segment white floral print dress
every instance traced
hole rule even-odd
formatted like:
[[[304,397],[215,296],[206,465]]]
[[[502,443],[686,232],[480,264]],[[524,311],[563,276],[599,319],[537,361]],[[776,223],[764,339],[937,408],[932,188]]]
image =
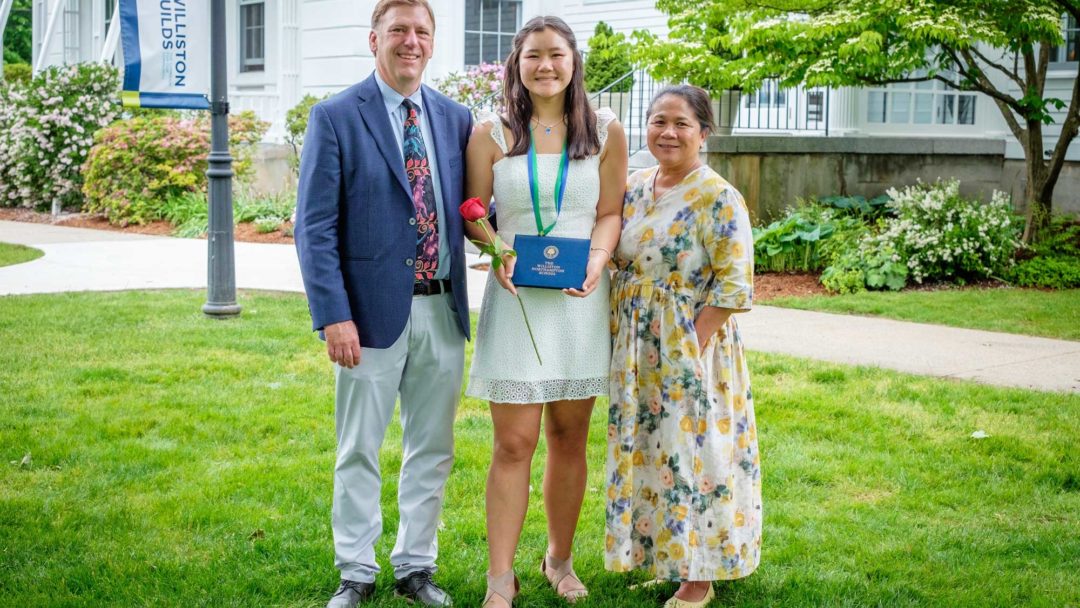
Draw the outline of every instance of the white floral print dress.
[[[762,513],[760,465],[749,376],[734,316],[702,348],[696,338],[694,320],[704,305],[746,311],[752,302],[753,246],[748,214],[741,195],[719,175],[703,165],[654,201],[655,166],[630,176],[624,206],[623,231],[616,254],[611,299],[613,341],[607,459],[606,568],[617,572],[639,569],[665,580],[725,580],[745,577],[756,569],[760,556]]]

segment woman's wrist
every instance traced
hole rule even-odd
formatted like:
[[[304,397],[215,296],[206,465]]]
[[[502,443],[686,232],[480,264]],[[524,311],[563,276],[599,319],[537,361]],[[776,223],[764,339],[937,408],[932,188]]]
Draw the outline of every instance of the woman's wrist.
[[[590,257],[593,252],[601,252],[606,255],[607,260],[611,260],[612,256],[611,252],[605,248],[601,247],[590,247]]]

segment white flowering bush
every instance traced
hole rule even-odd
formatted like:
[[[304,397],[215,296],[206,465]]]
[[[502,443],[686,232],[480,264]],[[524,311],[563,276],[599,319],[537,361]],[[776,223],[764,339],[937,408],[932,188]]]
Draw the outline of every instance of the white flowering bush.
[[[80,171],[92,145],[94,133],[111,122],[119,113],[118,92],[119,78],[116,68],[97,63],[49,67],[25,84],[0,87],[0,205],[46,208],[57,202],[63,207],[82,205],[82,179]]]
[[[929,185],[920,183],[902,190],[890,189],[888,206],[894,215],[886,219],[881,233],[864,237],[859,244],[860,257],[869,258],[883,251],[892,251],[890,262],[906,264],[908,277],[918,283],[928,280],[963,282],[970,278],[1001,277],[1009,267],[1018,245],[1022,221],[1016,217],[1006,194],[995,191],[988,203],[962,198],[959,192],[959,181],[951,180]]]
[[[452,99],[470,108],[476,108],[486,101],[493,101],[481,109],[488,109],[497,110],[501,108],[501,102],[498,98],[498,94],[502,90],[504,70],[501,63],[482,63],[468,69],[463,73],[453,72],[444,78],[435,81],[435,88]]]

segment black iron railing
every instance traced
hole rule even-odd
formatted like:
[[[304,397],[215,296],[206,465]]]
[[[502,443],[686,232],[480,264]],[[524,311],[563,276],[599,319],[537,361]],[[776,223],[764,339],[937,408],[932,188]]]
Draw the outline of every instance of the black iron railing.
[[[730,129],[736,134],[741,131],[786,133],[799,132],[814,132],[828,136],[829,126],[829,110],[830,92],[828,88],[780,88],[776,80],[767,80],[755,92],[726,91],[715,99],[718,125],[722,128]]]
[[[830,92],[829,88],[780,88],[777,81],[769,80],[751,94],[732,89],[713,96],[713,109],[717,124],[717,133],[722,135],[803,133],[827,136],[829,132],[829,112]],[[607,107],[612,109],[623,125],[627,135],[630,156],[646,148],[647,109],[654,95],[665,86],[652,78],[645,69],[639,68],[626,73],[600,91],[590,94],[590,103],[596,108]],[[502,112],[501,91],[487,97],[472,106],[474,114],[483,111]],[[626,88],[627,79],[632,83],[625,92],[618,90]]]

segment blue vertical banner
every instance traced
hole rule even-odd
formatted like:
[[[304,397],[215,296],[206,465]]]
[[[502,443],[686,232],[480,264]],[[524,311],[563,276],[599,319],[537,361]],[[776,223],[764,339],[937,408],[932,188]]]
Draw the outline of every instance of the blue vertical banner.
[[[123,104],[130,107],[197,109],[209,109],[210,69],[210,0],[120,0],[121,35],[125,65],[122,96]]]

